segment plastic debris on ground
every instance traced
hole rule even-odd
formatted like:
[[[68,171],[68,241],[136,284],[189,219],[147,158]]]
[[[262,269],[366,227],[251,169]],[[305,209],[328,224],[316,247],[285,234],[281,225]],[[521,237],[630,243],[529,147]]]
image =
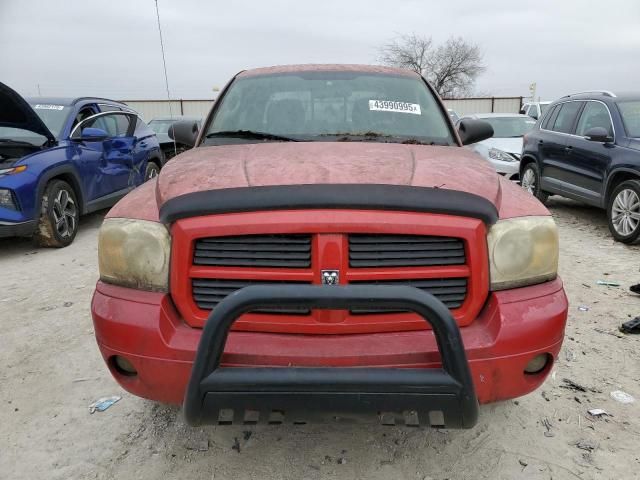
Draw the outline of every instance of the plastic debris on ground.
[[[625,404],[629,404],[635,402],[635,398],[631,395],[623,391],[612,391],[610,394],[611,398],[621,403]]]
[[[89,413],[92,414],[96,412],[96,411],[101,412],[105,411],[120,400],[121,400],[121,396],[112,396],[110,397],[104,397],[97,400],[89,406]]]
[[[589,311],[589,307],[584,305],[582,305],[578,307],[578,310],[584,312]]]
[[[588,410],[589,415],[591,415],[593,417],[597,417],[610,416],[604,409],[596,408]]]
[[[631,334],[640,334],[640,316],[635,318],[622,324],[619,329],[621,332]]]
[[[597,285],[610,286],[615,286],[617,287],[621,285],[619,282],[611,281],[599,280],[595,283],[597,283]]]

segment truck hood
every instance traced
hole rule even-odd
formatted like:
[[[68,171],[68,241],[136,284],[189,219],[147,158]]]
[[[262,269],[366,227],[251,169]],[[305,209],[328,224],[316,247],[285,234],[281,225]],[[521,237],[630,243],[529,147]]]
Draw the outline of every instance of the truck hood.
[[[23,97],[5,84],[0,83],[0,127],[7,127],[27,130],[46,137],[51,142],[55,142],[55,137],[36,113]]]
[[[171,198],[190,193],[218,189],[260,186],[321,184],[377,184],[434,187],[468,192],[485,198],[498,207],[500,195],[500,183],[493,167],[474,153],[465,148],[356,142],[308,142],[273,143],[267,143],[204,147],[195,148],[174,158],[162,170],[157,181],[156,196],[158,208]]]

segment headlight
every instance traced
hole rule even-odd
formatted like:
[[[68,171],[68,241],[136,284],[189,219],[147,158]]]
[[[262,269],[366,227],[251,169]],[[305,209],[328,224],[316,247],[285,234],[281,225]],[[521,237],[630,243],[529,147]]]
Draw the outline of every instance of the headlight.
[[[8,168],[4,168],[0,169],[0,175],[5,175],[19,173],[25,171],[27,167],[24,164],[20,166]]]
[[[17,206],[14,200],[11,190],[5,189],[0,189],[0,206],[8,209],[17,210]]]
[[[495,148],[490,148],[488,152],[489,158],[496,160],[510,162],[514,162],[517,160],[513,156],[499,149]]]
[[[550,217],[524,217],[500,221],[491,228],[487,238],[490,263],[491,290],[498,290],[518,287],[540,283],[554,279],[557,275],[557,270],[559,251],[558,232],[554,220]]]
[[[99,231],[98,250],[100,278],[104,282],[138,289],[156,291],[167,291],[171,242],[169,233],[166,227],[159,223],[150,221],[116,218],[105,220]]]

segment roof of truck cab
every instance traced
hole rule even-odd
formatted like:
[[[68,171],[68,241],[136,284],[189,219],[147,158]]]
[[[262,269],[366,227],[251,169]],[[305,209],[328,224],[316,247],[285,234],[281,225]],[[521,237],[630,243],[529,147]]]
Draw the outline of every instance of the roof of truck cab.
[[[290,74],[309,72],[351,72],[377,74],[383,74],[410,77],[417,77],[418,74],[410,70],[398,68],[375,65],[341,64],[300,64],[298,65],[285,65],[257,68],[243,71],[238,74],[239,78],[267,75]]]

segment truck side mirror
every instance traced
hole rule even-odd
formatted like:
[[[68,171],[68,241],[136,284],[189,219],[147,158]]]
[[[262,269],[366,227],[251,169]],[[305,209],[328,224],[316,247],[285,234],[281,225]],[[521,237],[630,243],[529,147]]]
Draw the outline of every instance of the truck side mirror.
[[[198,125],[196,121],[184,120],[173,123],[168,130],[168,136],[176,142],[192,147],[195,146],[198,134]]]
[[[469,145],[492,137],[494,133],[493,128],[490,123],[483,120],[473,119],[462,119],[458,125],[458,133],[463,145]]]

